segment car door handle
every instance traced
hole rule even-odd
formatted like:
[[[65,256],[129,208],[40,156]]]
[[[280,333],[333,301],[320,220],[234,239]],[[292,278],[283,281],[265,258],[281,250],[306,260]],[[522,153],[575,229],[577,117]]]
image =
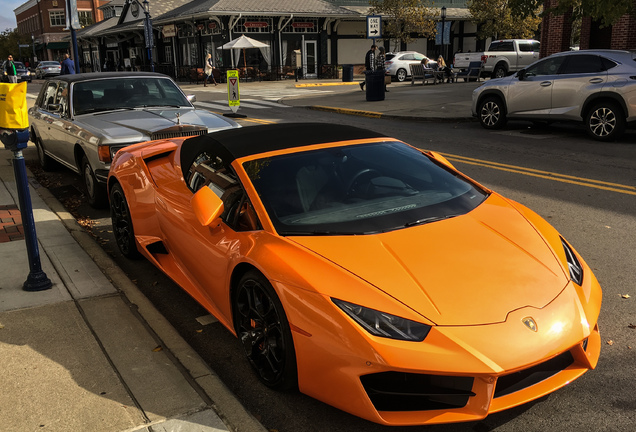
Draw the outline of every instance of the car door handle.
[[[553,83],[550,81],[542,81],[540,85],[544,87],[550,86]]]
[[[590,83],[595,84],[602,83],[604,80],[601,78],[593,78],[589,80]]]

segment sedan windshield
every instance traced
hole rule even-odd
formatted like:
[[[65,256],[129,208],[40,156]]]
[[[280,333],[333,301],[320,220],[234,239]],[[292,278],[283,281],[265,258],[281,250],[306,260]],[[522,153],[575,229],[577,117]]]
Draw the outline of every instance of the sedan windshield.
[[[280,235],[349,235],[370,234],[395,230],[465,214],[479,205],[486,198],[487,193],[459,175],[434,162],[420,151],[403,143],[393,141],[322,149],[278,156],[246,162],[244,167],[271,218],[275,228]]]
[[[78,82],[73,85],[73,111],[75,116],[88,113],[121,109],[129,109],[162,106],[181,107],[192,107],[179,88],[170,79],[150,77],[125,77],[127,78],[106,79]]]

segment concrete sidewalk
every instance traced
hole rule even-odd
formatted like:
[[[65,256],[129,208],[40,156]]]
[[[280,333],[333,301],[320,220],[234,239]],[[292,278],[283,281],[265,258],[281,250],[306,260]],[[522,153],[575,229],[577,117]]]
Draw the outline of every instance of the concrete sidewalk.
[[[52,289],[39,292],[26,292],[21,289],[29,273],[26,246],[22,234],[17,192],[11,160],[14,154],[3,148],[0,152],[0,302],[0,358],[3,364],[0,379],[0,431],[219,431],[264,432],[265,428],[249,414],[211,370],[97,244],[51,194],[30,178],[30,188],[43,271],[53,283]]]

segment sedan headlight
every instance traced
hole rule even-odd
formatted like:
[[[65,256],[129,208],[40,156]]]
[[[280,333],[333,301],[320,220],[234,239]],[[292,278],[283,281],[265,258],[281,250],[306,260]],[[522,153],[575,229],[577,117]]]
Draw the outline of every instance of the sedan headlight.
[[[582,285],[583,277],[583,269],[580,263],[571,248],[565,240],[561,238],[562,245],[563,245],[566,256],[570,276],[571,280],[579,285]]]
[[[362,327],[371,334],[375,336],[393,339],[409,341],[423,341],[429,333],[431,326],[361,306],[343,301],[332,297],[332,301],[342,310]]]

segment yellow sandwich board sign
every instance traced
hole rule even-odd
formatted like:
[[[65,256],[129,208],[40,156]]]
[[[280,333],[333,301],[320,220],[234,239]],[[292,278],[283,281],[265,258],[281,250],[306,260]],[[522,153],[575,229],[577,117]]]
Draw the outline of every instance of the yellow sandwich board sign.
[[[239,70],[227,70],[228,96],[228,102],[229,106],[235,114],[240,104],[239,81]]]

